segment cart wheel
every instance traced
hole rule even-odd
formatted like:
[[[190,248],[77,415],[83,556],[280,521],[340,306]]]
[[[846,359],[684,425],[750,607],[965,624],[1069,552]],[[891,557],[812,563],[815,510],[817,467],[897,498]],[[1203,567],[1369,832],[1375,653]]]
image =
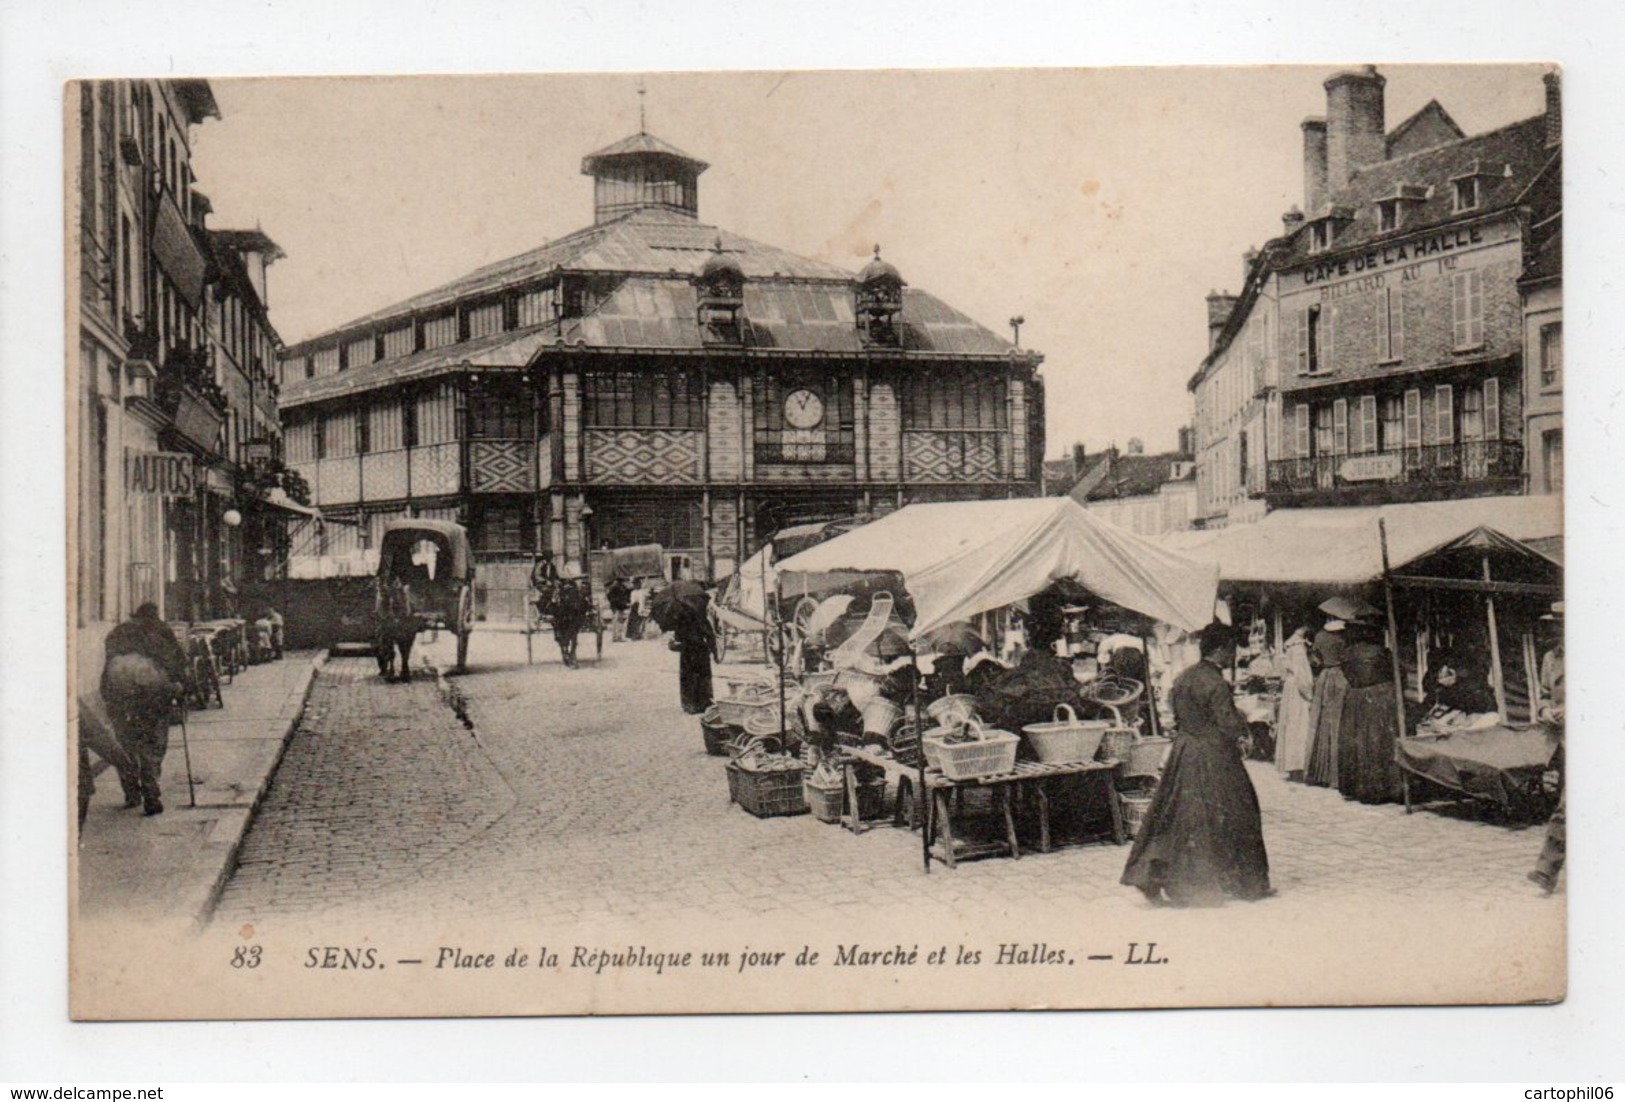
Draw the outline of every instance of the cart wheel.
[[[472,629],[470,625],[457,634],[456,661],[455,670],[460,673],[466,672],[468,647]]]

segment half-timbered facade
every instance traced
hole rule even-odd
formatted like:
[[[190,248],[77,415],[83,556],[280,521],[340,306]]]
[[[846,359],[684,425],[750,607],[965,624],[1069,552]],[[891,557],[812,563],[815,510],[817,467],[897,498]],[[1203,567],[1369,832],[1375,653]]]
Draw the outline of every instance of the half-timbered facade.
[[[384,521],[407,513],[463,521],[482,559],[520,558],[542,548],[579,564],[589,549],[658,542],[680,570],[699,577],[726,575],[762,536],[791,523],[892,510],[905,502],[1035,494],[1043,448],[1041,356],[1014,346],[920,289],[879,256],[857,275],[699,222],[697,179],[707,166],[648,134],[639,134],[584,159],[583,172],[595,179],[596,221],[587,228],[287,349],[281,364],[287,460],[304,473],[324,514],[349,524],[329,524],[305,571],[365,562]]]

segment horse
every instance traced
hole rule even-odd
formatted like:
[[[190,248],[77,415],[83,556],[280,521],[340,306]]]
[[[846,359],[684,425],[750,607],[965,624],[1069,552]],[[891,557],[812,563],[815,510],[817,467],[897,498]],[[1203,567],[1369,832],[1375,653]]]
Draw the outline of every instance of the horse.
[[[421,621],[414,610],[410,585],[398,577],[379,582],[375,604],[377,626],[375,646],[380,675],[386,681],[410,682],[410,655]],[[395,660],[399,655],[399,675],[395,675]]]
[[[578,635],[592,611],[591,600],[581,580],[562,580],[553,584],[549,605],[555,639],[559,646],[563,663],[569,668],[577,668],[576,653]]]

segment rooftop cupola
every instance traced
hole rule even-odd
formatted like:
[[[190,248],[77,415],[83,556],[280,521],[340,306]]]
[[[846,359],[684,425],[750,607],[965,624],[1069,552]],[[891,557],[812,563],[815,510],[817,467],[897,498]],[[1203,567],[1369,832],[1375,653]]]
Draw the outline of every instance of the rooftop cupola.
[[[709,166],[650,134],[641,132],[586,156],[582,162],[582,173],[594,177],[595,224],[603,223],[641,209],[667,210],[693,219],[698,219],[697,179]]]
[[[874,257],[857,276],[855,299],[857,325],[871,341],[883,343],[896,343],[895,318],[902,311],[904,281],[897,269],[881,257],[879,244],[874,246]]]

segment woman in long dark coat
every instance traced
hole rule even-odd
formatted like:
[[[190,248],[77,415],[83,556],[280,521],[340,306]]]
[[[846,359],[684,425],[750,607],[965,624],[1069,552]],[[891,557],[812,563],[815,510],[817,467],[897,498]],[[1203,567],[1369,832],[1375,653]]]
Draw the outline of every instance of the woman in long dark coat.
[[[1230,628],[1215,624],[1202,633],[1202,660],[1178,676],[1169,694],[1178,729],[1161,780],[1125,867],[1121,883],[1139,888],[1154,905],[1214,905],[1228,897],[1253,901],[1271,894],[1258,800],[1242,760],[1240,741],[1249,733],[1246,721],[1233,703],[1231,688],[1220,672],[1234,661],[1235,641]]]
[[[705,611],[688,604],[680,604],[673,631],[679,654],[680,696],[684,712],[691,715],[704,713],[712,704],[712,662],[713,638],[712,629]]]
[[[1347,646],[1343,654],[1341,668],[1349,687],[1343,701],[1338,736],[1337,787],[1344,797],[1366,803],[1390,802],[1401,797],[1402,783],[1394,752],[1399,726],[1390,652],[1380,645],[1381,631],[1366,624],[1350,623],[1347,632]]]

